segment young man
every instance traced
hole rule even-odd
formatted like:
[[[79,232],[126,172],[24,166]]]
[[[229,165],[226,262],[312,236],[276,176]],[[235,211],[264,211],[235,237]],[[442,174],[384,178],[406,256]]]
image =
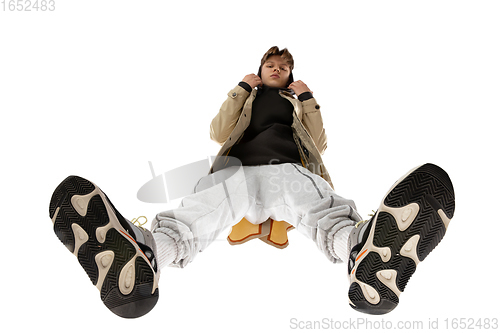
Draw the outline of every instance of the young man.
[[[445,171],[432,164],[422,165],[412,170],[395,183],[383,199],[378,210],[369,221],[362,221],[353,202],[336,195],[321,157],[327,146],[320,108],[306,84],[293,80],[293,58],[288,51],[272,47],[262,58],[258,75],[249,74],[231,91],[211,124],[210,137],[222,146],[209,174],[199,181],[192,195],[185,197],[179,208],[159,213],[153,220],[151,232],[136,227],[120,215],[103,192],[94,184],[80,177],[70,176],[55,189],[50,205],[50,213],[56,235],[75,255],[101,293],[101,299],[110,310],[121,317],[139,317],[151,310],[157,302],[159,269],[168,266],[185,267],[223,231],[243,223],[259,227],[257,232],[241,238],[242,242],[250,236],[265,236],[262,226],[271,221],[282,221],[314,241],[331,262],[347,262],[349,281],[349,303],[354,309],[371,314],[385,314],[397,306],[400,295],[417,266],[441,240],[454,213],[454,195],[452,183]]]

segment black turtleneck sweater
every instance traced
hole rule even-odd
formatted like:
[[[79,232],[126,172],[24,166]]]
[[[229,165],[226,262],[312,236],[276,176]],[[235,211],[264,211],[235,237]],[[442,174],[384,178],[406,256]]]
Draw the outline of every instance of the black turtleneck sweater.
[[[295,163],[301,163],[299,152],[294,140],[291,126],[293,121],[293,105],[287,100],[279,95],[279,88],[275,88],[264,86],[260,90],[252,104],[252,110],[251,121],[241,140],[230,149],[228,155],[238,158],[243,165],[250,166],[270,164]],[[312,98],[312,93],[305,93],[298,97],[301,101]],[[241,81],[239,85],[251,92],[250,86]]]

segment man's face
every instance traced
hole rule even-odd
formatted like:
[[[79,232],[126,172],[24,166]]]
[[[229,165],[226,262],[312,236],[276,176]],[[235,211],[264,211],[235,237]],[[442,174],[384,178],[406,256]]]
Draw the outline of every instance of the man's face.
[[[262,83],[267,86],[281,88],[286,88],[290,74],[290,69],[286,62],[278,55],[273,55],[264,63],[262,67],[261,74]]]

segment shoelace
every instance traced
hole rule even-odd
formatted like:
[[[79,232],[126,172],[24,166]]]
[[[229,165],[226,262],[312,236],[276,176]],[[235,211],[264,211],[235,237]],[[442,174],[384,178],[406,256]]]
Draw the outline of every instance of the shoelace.
[[[362,220],[356,223],[355,228],[358,228],[360,225],[370,221],[372,217],[376,214],[376,211],[372,210],[372,213],[367,215],[371,218],[370,219],[364,220]]]
[[[147,230],[142,226],[144,225],[148,222],[147,218],[144,216],[140,216],[136,218],[133,218],[130,222],[134,225],[144,230]],[[150,262],[155,272],[157,271],[157,267],[156,260],[154,257],[154,256],[153,252],[147,251],[145,249],[143,253],[146,255],[147,258]],[[141,223],[140,219],[142,218],[144,222]]]
[[[352,248],[349,256],[348,269],[348,274],[352,274],[353,272],[353,268],[355,264],[356,260],[357,257],[361,248],[362,243],[358,243]],[[376,211],[372,210],[372,213],[367,215],[371,218],[364,220],[359,221],[355,224],[355,228],[358,228],[368,222],[368,224],[376,213]],[[360,237],[358,234],[357,238]]]
[[[130,222],[136,226],[144,230],[146,229],[142,226],[144,225],[148,222],[147,218],[144,216],[140,216],[136,218],[133,218]],[[142,217],[144,220],[145,221],[141,223],[140,220]]]

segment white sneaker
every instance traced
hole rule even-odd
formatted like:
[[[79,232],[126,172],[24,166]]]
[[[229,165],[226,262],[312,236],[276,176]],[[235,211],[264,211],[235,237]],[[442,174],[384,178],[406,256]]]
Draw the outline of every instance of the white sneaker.
[[[156,305],[159,295],[158,285],[159,273],[156,261],[156,248],[153,236],[149,231],[137,227],[128,221],[117,211],[104,193],[96,185],[85,179],[75,176],[69,176],[57,187],[52,196],[49,209],[49,214],[54,226],[54,231],[63,244],[77,257],[79,262],[93,283],[100,292],[103,303],[116,315],[127,318],[137,318],[147,313]]]
[[[425,164],[411,171],[394,184],[382,201],[378,210],[371,219],[353,230],[348,240],[351,248],[348,270],[350,285],[348,296],[351,307],[361,312],[372,314],[384,314],[390,312],[398,305],[400,296],[417,266],[438,244],[444,236],[455,209],[454,192],[452,182],[445,171],[433,164]]]

